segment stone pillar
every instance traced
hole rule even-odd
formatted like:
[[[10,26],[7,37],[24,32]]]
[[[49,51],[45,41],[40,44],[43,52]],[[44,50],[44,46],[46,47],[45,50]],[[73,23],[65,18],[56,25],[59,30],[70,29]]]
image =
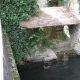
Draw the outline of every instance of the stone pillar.
[[[69,41],[72,48],[79,56],[80,54],[80,24],[76,25],[69,26],[70,37]],[[69,8],[75,16],[79,18],[79,5],[77,0],[69,0]]]
[[[80,24],[77,25],[69,26],[70,37],[69,41],[72,48],[79,56],[80,54]]]
[[[69,0],[68,7],[69,5],[69,8],[72,12],[73,13],[77,16],[78,14],[79,16],[79,4],[78,0]]]

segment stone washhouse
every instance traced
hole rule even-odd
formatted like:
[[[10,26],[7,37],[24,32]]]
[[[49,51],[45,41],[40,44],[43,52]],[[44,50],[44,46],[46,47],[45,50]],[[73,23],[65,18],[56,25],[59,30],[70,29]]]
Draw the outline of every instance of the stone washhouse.
[[[25,27],[30,29],[35,28],[44,27],[48,27],[52,26],[50,27],[55,26],[59,27],[62,26],[67,26],[65,25],[69,26],[70,37],[68,41],[69,42],[71,47],[75,52],[76,53],[79,55],[80,55],[80,24],[79,26],[80,22],[79,16],[78,16],[72,12],[69,8],[65,7],[46,7],[44,8],[40,8],[40,12],[38,16],[34,17],[31,17],[29,21],[25,21],[18,23],[21,25],[19,26]],[[51,50],[47,50],[47,51],[42,54],[44,55],[36,55],[28,59],[34,62],[43,61],[49,61],[53,59],[57,59],[56,53],[55,52]]]

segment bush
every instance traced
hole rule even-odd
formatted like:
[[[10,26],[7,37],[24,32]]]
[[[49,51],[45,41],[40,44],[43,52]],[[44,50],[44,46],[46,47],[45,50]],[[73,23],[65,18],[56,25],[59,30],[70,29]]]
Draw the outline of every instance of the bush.
[[[38,11],[37,0],[1,0],[0,5],[0,17],[2,20],[2,24],[4,31],[6,31],[8,34],[10,39],[12,50],[13,48],[13,52],[16,60],[18,60],[25,56],[25,53],[29,53],[30,49],[30,47],[31,47],[38,42],[36,40],[34,44],[32,40],[33,39],[29,40],[29,38],[34,34],[35,34],[33,30],[31,31],[27,30],[29,29],[22,28],[19,26],[19,22],[22,21],[29,20],[29,16],[33,16],[36,15],[37,11]],[[32,44],[33,43],[33,45]]]
[[[20,21],[29,20],[29,15],[33,16],[37,14],[36,13],[38,9],[36,8],[38,8],[37,4],[37,0],[2,0],[0,4],[0,14],[1,12],[0,17],[2,20],[2,22],[4,27],[7,32],[11,31],[12,27],[13,26],[17,26],[19,22]]]

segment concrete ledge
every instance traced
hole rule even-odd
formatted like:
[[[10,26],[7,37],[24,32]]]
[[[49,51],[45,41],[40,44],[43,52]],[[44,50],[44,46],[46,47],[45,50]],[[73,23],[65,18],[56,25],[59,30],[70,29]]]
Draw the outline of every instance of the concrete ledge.
[[[10,68],[12,79],[13,80],[20,80],[20,77],[16,66],[15,61],[11,47],[9,42],[8,35],[5,33],[4,35],[5,43],[8,53],[8,59],[10,64]]]
[[[4,35],[2,30],[1,19],[0,21],[0,80],[20,80],[19,74],[16,66],[15,61],[11,47],[9,41],[8,37],[6,33]]]

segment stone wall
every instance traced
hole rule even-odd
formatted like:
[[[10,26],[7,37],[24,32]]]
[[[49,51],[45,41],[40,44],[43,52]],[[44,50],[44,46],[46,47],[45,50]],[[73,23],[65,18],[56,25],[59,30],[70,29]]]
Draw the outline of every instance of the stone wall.
[[[12,50],[10,46],[9,40],[7,34],[4,34],[4,37],[2,33],[3,31],[2,32],[1,19],[0,21],[0,80],[20,80],[20,79],[17,69],[13,55]]]
[[[8,54],[6,53],[8,53],[4,42],[4,47],[3,54],[4,52],[3,62],[3,66],[4,76],[4,80],[12,80],[10,69],[8,58]]]
[[[69,41],[71,45],[71,46],[75,52],[79,55],[80,55],[80,24],[78,25],[69,26],[70,37]]]
[[[8,76],[6,76],[7,79],[4,80],[8,80],[10,79],[8,77],[12,76],[10,77],[13,78],[9,80],[19,80],[20,80],[20,78],[17,68],[13,54],[9,41],[8,35],[5,33],[4,34],[4,52],[5,56],[4,57],[6,58],[3,58],[7,60],[4,61],[4,66],[6,63],[6,67],[4,67],[4,72],[5,70],[4,74],[11,74]],[[9,71],[11,73],[6,73]],[[6,61],[6,62],[5,63],[5,61]],[[6,68],[7,67],[9,68]]]
[[[46,37],[48,40],[55,39],[62,39],[64,33],[63,30],[64,27],[62,26],[57,27],[51,26],[53,27],[46,28],[45,27],[44,32],[46,36]]]

